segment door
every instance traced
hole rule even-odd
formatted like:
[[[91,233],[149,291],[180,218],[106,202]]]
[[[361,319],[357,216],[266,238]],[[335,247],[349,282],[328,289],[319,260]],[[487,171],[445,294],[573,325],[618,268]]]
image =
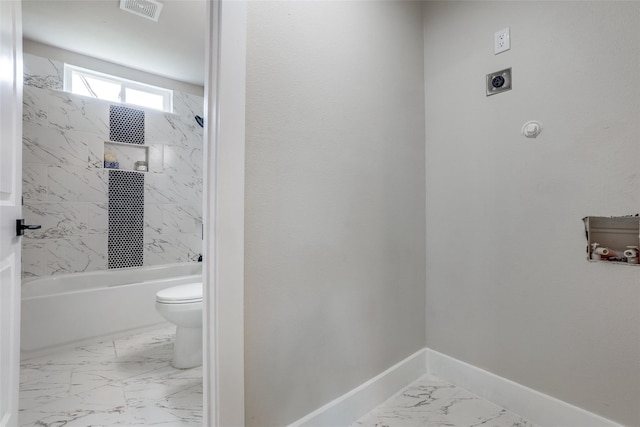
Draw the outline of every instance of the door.
[[[0,0],[0,427],[12,427],[18,424],[19,347],[20,309],[21,242],[16,232],[16,221],[21,216],[21,199],[22,187],[21,183],[22,93],[22,53],[21,6],[20,1]]]

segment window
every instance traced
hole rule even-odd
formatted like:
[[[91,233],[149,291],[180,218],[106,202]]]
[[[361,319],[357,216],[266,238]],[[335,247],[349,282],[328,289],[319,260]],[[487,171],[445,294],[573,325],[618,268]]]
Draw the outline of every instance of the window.
[[[129,104],[168,112],[172,112],[172,105],[173,91],[166,89],[128,80],[113,76],[65,64],[64,78],[64,90],[76,94],[113,102]]]

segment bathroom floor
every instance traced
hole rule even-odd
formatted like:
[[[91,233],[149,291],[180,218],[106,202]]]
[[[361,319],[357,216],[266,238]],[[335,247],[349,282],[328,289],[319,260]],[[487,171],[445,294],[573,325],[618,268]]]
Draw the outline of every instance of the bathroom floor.
[[[120,339],[106,340],[45,356],[24,360],[21,365],[19,426],[73,427],[130,425],[202,426],[202,367],[183,370],[173,368],[170,364],[175,326],[167,325],[152,331],[136,334]]]
[[[351,427],[424,427],[428,426],[447,427],[536,427],[532,423],[506,410],[463,389],[443,381],[435,377],[427,375],[414,382],[397,394],[351,425]]]
[[[102,341],[40,357],[24,360],[21,365],[19,426],[60,427],[159,425],[168,427],[189,426],[202,426],[202,367],[184,370],[173,368],[170,364],[175,326],[169,325],[157,329],[123,338]],[[424,376],[355,422],[350,427],[423,427],[427,426],[468,427],[536,427],[532,423],[490,402],[432,376]]]

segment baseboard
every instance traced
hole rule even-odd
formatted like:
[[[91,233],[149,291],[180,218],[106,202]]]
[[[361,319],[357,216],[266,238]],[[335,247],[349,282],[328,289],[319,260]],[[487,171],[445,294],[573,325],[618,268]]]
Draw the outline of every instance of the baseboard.
[[[471,392],[482,398],[497,404],[537,425],[544,426],[585,427],[622,427],[620,424],[492,373],[436,351],[426,348],[419,351],[354,389],[289,425],[288,427],[346,427],[395,394],[409,384],[427,373]]]
[[[426,359],[427,349],[422,349],[373,378],[320,408],[291,424],[287,427],[343,427],[348,426],[412,382],[426,373]]]
[[[429,374],[465,389],[510,411],[539,426],[590,427],[622,427],[617,423],[547,395],[459,360],[427,348],[427,370]]]

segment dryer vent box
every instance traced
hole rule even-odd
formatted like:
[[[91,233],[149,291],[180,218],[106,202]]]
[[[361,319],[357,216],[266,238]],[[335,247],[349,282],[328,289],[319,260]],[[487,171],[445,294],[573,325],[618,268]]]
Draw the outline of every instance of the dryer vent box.
[[[638,247],[640,247],[640,215],[636,214],[634,215],[615,217],[607,217],[591,216],[583,218],[587,240],[587,257],[589,261],[633,265],[640,265],[638,262],[638,256],[634,257],[632,255],[638,253]]]

